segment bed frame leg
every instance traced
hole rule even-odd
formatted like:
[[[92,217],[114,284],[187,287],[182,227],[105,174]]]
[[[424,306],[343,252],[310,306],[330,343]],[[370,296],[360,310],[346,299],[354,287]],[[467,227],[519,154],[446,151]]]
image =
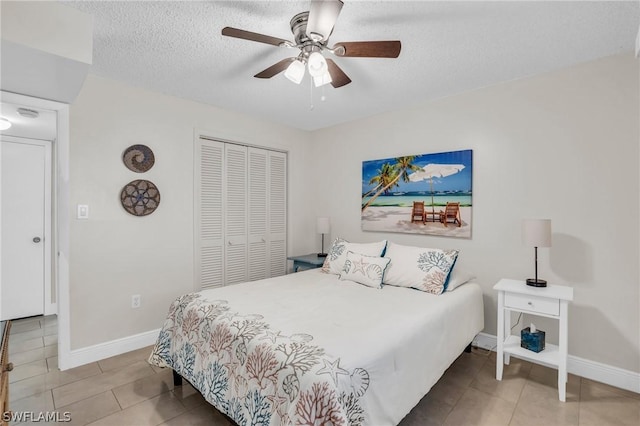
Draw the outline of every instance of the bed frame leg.
[[[464,351],[464,352],[469,353],[473,352],[472,351],[472,343],[468,344]]]
[[[174,370],[172,370],[173,376],[173,382],[174,386],[180,386],[183,384],[182,381],[182,377]]]

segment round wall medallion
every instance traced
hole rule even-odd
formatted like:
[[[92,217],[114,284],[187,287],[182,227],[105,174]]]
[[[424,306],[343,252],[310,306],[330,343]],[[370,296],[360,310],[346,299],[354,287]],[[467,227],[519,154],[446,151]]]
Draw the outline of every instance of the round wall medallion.
[[[154,164],[155,160],[153,152],[147,145],[138,144],[128,147],[123,154],[123,161],[126,167],[134,172],[141,173],[148,171]]]
[[[151,182],[147,180],[135,180],[125,185],[121,192],[121,201],[122,205],[127,212],[136,216],[145,216],[154,212],[160,203],[160,194],[158,188]]]

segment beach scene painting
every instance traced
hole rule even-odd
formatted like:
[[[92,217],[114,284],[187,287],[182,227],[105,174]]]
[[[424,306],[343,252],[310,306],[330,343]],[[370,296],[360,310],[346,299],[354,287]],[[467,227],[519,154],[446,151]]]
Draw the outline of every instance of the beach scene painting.
[[[363,231],[411,233],[461,238],[471,238],[472,196],[472,150],[462,150],[449,152],[437,153],[364,161],[362,165],[362,187],[361,222]]]

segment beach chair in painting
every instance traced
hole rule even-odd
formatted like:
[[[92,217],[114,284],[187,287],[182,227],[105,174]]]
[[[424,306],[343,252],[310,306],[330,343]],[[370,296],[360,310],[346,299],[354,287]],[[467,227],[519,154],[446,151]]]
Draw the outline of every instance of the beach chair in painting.
[[[461,203],[455,202],[448,202],[445,207],[445,211],[440,211],[440,221],[446,227],[448,223],[453,223],[455,226],[456,222],[459,228],[461,225],[461,221],[459,205]]]
[[[416,222],[420,222],[425,223],[425,215],[424,202],[418,202],[414,201],[411,216],[411,221],[412,223]]]

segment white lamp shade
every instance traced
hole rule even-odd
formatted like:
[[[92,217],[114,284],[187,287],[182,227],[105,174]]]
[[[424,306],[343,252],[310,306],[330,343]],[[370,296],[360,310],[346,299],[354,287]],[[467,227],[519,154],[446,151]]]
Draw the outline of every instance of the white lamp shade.
[[[551,247],[551,219],[524,219],[522,223],[522,238],[524,245],[532,247]]]
[[[328,84],[332,82],[332,80],[331,76],[328,71],[326,72],[320,76],[314,76],[313,79],[315,87],[320,87],[324,85]]]
[[[322,54],[318,52],[314,52],[309,55],[308,64],[309,74],[313,77],[319,77],[328,72],[328,66],[326,60]]]
[[[298,60],[294,60],[289,66],[285,72],[285,77],[296,84],[300,84],[304,76],[305,68],[304,63]]]
[[[319,234],[326,234],[330,233],[330,222],[329,218],[325,217],[318,217],[316,226],[318,235]]]

